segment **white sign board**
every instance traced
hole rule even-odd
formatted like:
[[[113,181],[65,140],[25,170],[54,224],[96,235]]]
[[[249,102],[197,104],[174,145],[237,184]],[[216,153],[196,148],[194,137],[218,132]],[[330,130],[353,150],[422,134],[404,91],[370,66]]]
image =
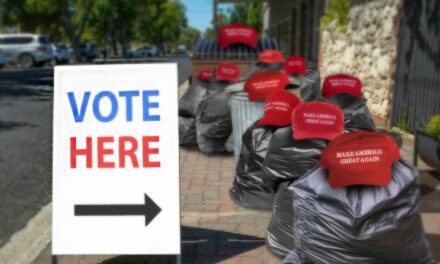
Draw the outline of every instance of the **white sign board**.
[[[55,67],[53,167],[53,232],[52,249],[54,255],[87,254],[180,254],[179,162],[178,137],[177,80],[177,65],[173,63],[158,64],[70,66]]]

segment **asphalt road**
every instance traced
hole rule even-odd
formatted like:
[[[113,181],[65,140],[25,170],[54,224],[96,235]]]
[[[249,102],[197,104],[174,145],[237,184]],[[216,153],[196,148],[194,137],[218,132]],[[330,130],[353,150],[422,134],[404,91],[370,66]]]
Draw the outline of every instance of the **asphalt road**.
[[[52,155],[53,70],[48,68],[26,70],[22,69],[5,69],[0,72],[0,228],[0,248],[4,246],[13,234],[25,227],[28,221],[45,205],[51,201]],[[179,85],[189,78],[191,71],[191,63],[188,57],[165,57],[149,60],[137,60],[129,63],[151,63],[156,62],[161,63],[169,61],[177,62],[179,66]],[[124,60],[112,60],[106,63],[128,63]]]

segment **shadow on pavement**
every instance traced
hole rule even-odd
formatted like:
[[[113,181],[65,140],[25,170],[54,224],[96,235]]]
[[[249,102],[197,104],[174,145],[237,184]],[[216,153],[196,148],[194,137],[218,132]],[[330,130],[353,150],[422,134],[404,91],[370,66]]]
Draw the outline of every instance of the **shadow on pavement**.
[[[25,96],[39,97],[39,100],[44,100],[43,98],[48,97],[46,98],[51,99],[53,92],[53,69],[21,69],[19,70],[0,72],[0,97],[27,97]]]
[[[182,226],[181,232],[182,236],[182,263],[216,263],[228,259],[245,252],[259,247],[265,244],[264,238],[216,230],[192,227]],[[104,264],[132,264],[169,263],[176,263],[176,256],[162,255],[164,256],[120,256],[101,262]]]
[[[0,121],[0,131],[7,130],[11,130],[15,128],[24,127],[36,127],[35,125],[26,123],[14,122],[4,122]]]
[[[440,235],[431,234],[427,234],[427,238],[429,242],[432,254],[435,260],[438,261],[440,260],[440,251],[435,249],[439,249],[440,247]]]

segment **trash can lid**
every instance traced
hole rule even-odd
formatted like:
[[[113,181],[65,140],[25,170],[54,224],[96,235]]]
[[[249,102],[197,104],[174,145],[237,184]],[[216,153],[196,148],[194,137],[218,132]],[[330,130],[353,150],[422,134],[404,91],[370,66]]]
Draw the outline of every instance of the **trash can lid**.
[[[228,97],[231,101],[231,99],[245,101],[249,101],[248,93],[244,91],[244,88],[245,82],[238,82],[240,83],[233,84],[227,87],[225,90],[228,95]]]
[[[238,92],[243,92],[244,88],[245,82],[240,82],[233,84],[227,87],[226,90],[227,93],[230,94]]]

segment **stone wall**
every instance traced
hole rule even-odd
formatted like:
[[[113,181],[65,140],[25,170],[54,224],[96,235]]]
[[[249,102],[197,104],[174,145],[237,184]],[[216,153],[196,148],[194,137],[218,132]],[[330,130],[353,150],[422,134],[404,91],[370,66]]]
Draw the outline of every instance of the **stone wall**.
[[[377,123],[384,125],[388,124],[391,106],[393,77],[395,69],[399,15],[402,0],[376,0],[367,4],[357,5],[352,7],[349,15],[349,22],[345,33],[335,27],[335,23],[331,23],[327,28],[323,30],[320,45],[320,69],[323,77],[336,73],[345,73],[354,75],[361,79],[363,83],[363,88],[364,94],[368,100],[369,107],[375,118]]]

